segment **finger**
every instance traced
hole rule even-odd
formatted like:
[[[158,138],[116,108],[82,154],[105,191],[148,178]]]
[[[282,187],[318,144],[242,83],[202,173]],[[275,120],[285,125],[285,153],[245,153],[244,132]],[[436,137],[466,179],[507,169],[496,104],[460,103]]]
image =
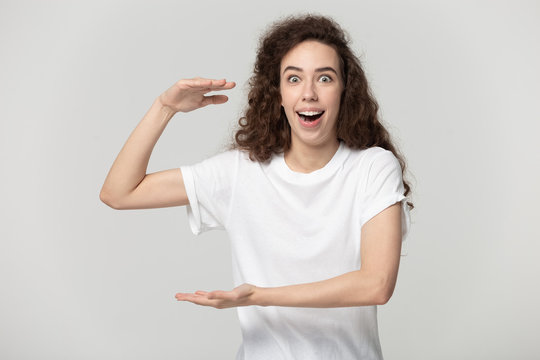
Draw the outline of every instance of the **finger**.
[[[207,298],[210,299],[230,300],[234,301],[235,300],[237,299],[237,295],[234,292],[230,291],[226,291],[216,290],[218,291],[213,291],[207,294]]]
[[[202,101],[202,106],[206,106],[212,104],[216,105],[217,104],[222,104],[228,101],[228,97],[225,95],[214,95],[210,96],[205,96]]]
[[[206,88],[211,86],[212,84],[212,79],[196,78],[197,79],[188,80],[189,82],[187,83],[191,86],[196,87],[202,88],[200,87]]]
[[[204,302],[205,300],[208,301],[207,297],[205,296],[189,293],[179,293],[175,295],[176,299],[180,301],[188,301],[196,304],[200,304]]]
[[[233,87],[237,84],[234,82],[227,82],[225,78],[221,79],[199,79],[201,78],[197,79],[201,82],[201,86],[207,86],[213,89],[228,89]]]
[[[213,300],[209,299],[205,296],[200,295],[183,293],[180,293],[175,296],[178,301],[187,301],[197,305],[203,306],[207,306],[217,308],[223,308],[225,307],[221,300]]]
[[[200,86],[192,85],[190,86],[192,90],[200,91],[204,93],[205,94],[212,91],[216,91],[229,90],[235,87],[237,83],[233,82],[226,82],[225,84],[221,85],[212,84],[208,85],[204,84],[204,86]]]
[[[227,82],[226,79],[214,79],[196,78],[191,79],[186,79],[180,80],[176,83],[181,87],[186,86],[193,88],[201,89],[218,90],[223,90],[230,89],[236,86],[236,82]]]
[[[192,297],[193,295],[194,294],[186,293],[178,293],[174,295],[177,300],[186,300]]]
[[[212,79],[194,78],[192,79],[182,79],[176,82],[175,86],[181,90],[188,89],[196,91],[207,91],[205,92],[211,91],[212,83]]]
[[[205,95],[210,92],[215,91],[229,90],[235,87],[237,83],[231,82],[227,82],[225,85],[221,86],[216,86],[212,85],[207,87],[196,88],[192,88],[193,90],[198,91]]]
[[[195,292],[196,295],[200,295],[205,296],[209,293],[208,292],[200,290],[199,290]]]
[[[219,80],[213,80],[211,85],[213,89],[222,89],[222,90],[234,88],[236,85],[236,83],[234,82],[227,82],[226,79],[223,79]]]
[[[211,85],[215,87],[219,87],[223,86],[227,83],[226,79],[222,78],[224,79],[212,79],[211,82],[212,82]]]

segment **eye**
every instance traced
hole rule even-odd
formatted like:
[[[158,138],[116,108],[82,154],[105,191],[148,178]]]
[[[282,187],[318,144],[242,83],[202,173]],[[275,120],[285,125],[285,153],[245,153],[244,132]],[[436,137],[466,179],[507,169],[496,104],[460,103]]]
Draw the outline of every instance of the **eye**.
[[[324,83],[331,82],[332,80],[333,79],[329,76],[327,75],[323,75],[319,78],[319,82],[320,81]]]
[[[292,83],[296,83],[300,81],[300,78],[299,77],[295,75],[292,75],[288,77],[288,81]]]

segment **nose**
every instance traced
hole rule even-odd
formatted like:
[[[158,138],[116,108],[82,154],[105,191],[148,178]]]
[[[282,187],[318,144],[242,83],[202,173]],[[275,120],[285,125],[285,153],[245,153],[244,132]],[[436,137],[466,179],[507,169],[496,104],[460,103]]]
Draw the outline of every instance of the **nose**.
[[[303,96],[302,96],[304,101],[315,101],[318,99],[316,90],[315,85],[313,81],[305,81],[304,84],[303,92]]]

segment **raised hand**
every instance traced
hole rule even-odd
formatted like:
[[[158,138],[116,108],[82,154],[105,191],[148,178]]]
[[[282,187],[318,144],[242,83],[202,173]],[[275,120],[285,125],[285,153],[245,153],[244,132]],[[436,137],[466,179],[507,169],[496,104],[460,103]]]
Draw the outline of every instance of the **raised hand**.
[[[159,96],[159,100],[163,106],[165,106],[176,112],[188,112],[205,106],[211,104],[220,104],[225,103],[229,98],[225,95],[205,95],[212,91],[228,90],[233,88],[236,84],[233,82],[228,82],[224,79],[219,80],[198,78],[192,79],[184,79],[180,80]]]
[[[230,291],[221,291],[221,290],[209,292],[203,291],[197,291],[194,293],[177,293],[175,296],[178,301],[188,301],[198,305],[209,306],[220,309],[241,306],[254,305],[252,297],[258,287],[248,284],[243,284]]]

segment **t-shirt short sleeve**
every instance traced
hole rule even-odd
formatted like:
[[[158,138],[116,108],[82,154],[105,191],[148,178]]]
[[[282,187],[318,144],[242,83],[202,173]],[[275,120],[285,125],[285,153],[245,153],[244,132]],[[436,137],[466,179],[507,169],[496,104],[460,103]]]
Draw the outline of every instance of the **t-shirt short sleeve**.
[[[407,204],[407,199],[404,195],[405,191],[402,176],[402,170],[399,162],[392,152],[386,150],[375,153],[373,157],[370,161],[366,179],[366,184],[361,201],[365,204],[362,212],[360,221],[362,226],[373,217],[388,207],[398,202],[401,202],[402,214],[402,241],[404,241],[408,233],[410,225],[410,221],[409,208]],[[402,254],[406,253],[405,249]]]
[[[186,208],[191,231],[196,235],[209,230],[216,229],[224,229],[227,221],[228,217],[238,164],[238,151],[232,150],[213,156],[194,165],[184,166],[180,166],[189,203]]]

